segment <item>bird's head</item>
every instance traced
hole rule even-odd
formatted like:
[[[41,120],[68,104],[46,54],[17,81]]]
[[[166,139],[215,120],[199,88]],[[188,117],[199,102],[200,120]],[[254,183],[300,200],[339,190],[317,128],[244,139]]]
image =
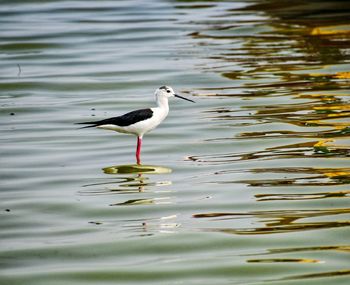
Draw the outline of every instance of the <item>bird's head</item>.
[[[156,90],[155,95],[157,99],[166,98],[175,97],[180,98],[191,102],[195,102],[194,101],[181,96],[175,93],[171,86],[161,86]]]

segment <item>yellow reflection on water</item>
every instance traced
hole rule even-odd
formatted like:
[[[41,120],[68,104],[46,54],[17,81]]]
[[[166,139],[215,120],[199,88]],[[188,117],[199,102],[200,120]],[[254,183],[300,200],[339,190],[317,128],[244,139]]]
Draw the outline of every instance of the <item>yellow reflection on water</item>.
[[[207,230],[211,231],[220,232],[231,234],[244,235],[252,235],[271,234],[303,231],[308,230],[327,229],[350,226],[350,220],[329,221],[329,217],[350,213],[350,208],[341,208],[339,209],[309,210],[281,210],[269,211],[237,212],[219,212],[195,214],[192,216],[195,218],[210,218],[217,222],[233,223],[237,219],[255,218],[261,223],[265,225],[263,226],[246,228],[236,228],[231,226],[223,227],[214,227]],[[307,218],[308,220],[320,217],[326,217],[325,221],[319,221],[318,218],[316,222],[310,221],[305,221]],[[297,221],[299,220],[303,220],[303,222]]]
[[[341,157],[348,158],[350,151],[350,145],[344,145],[328,144],[330,141],[309,141],[307,142],[284,145],[267,148],[261,151],[247,152],[230,153],[195,156],[190,156],[186,158],[188,160],[205,163],[217,164],[228,163],[236,161],[259,159],[269,160],[276,159],[306,158],[336,157]]]
[[[313,28],[310,33],[312,35],[330,35],[345,34],[350,33],[350,25],[333,25],[331,26],[322,26]]]
[[[291,168],[286,168],[282,169],[278,168],[269,168],[265,169],[261,168],[248,170],[255,174],[264,174],[262,173],[278,174],[293,175],[293,177],[286,176],[282,178],[272,178],[250,179],[234,181],[236,183],[244,183],[252,187],[295,186],[319,186],[342,185],[350,184],[350,168],[313,168],[293,167]],[[349,191],[344,190],[342,191],[313,193],[285,194],[257,194],[256,198],[279,197],[285,199],[298,199],[297,196],[301,199],[313,199],[337,197],[349,197]],[[231,181],[222,181],[219,183],[228,183]],[[301,176],[295,177],[296,174],[302,174]]]

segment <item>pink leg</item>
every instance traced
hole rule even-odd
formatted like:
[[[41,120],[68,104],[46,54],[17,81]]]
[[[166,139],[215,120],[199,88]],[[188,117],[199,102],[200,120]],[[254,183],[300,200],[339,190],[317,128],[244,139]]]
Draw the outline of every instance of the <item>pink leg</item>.
[[[140,165],[141,163],[140,156],[142,143],[142,139],[141,137],[137,137],[137,145],[136,156],[137,164]]]

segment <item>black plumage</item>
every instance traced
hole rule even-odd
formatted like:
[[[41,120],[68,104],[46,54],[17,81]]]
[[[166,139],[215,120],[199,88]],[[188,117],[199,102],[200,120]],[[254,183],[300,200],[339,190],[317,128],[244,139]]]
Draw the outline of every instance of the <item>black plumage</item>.
[[[110,118],[98,121],[88,122],[82,122],[77,124],[87,124],[91,126],[86,126],[82,128],[96,127],[98,126],[110,124],[115,125],[122,127],[130,126],[131,125],[136,123],[140,121],[146,120],[152,117],[153,113],[152,109],[147,108],[149,109],[142,109],[133,111],[125,114],[121,116],[115,117]]]

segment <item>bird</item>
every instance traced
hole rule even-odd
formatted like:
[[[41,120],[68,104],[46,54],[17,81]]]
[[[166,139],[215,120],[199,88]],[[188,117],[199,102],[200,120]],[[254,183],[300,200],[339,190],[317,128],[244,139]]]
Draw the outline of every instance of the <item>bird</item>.
[[[120,116],[105,119],[97,121],[81,122],[76,124],[84,124],[88,125],[81,128],[89,128],[94,127],[102,129],[115,131],[121,133],[132,134],[137,136],[136,159],[137,165],[141,165],[141,160],[140,156],[143,136],[158,126],[167,116],[169,112],[168,98],[175,97],[195,103],[195,101],[176,94],[172,87],[164,85],[155,90],[155,97],[157,106],[152,108],[139,109],[134,111],[132,111]]]

